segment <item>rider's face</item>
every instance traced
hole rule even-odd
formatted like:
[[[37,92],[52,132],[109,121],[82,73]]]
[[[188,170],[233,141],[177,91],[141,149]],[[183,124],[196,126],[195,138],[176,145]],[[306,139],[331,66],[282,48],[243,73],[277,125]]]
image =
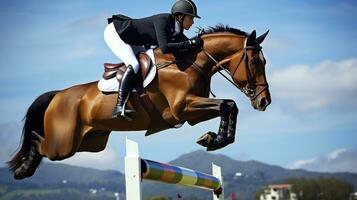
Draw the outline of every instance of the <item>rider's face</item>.
[[[183,27],[185,30],[189,30],[190,28],[194,23],[194,18],[193,16],[185,15],[183,19]]]

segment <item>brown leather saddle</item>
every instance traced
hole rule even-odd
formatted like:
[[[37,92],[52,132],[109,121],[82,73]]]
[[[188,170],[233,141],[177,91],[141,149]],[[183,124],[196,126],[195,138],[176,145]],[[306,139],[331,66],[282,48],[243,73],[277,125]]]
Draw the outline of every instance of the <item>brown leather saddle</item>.
[[[151,68],[153,64],[150,56],[143,52],[142,52],[137,55],[140,66],[140,72],[137,76],[135,81],[135,85],[134,87],[138,96],[139,96],[139,101],[150,115],[152,123],[146,133],[146,135],[150,135],[157,132],[161,130],[155,127],[155,122],[165,121],[160,114],[147,94],[145,89],[143,86],[143,81],[147,76]],[[116,77],[120,83],[120,81],[127,68],[127,66],[123,63],[114,64],[110,63],[104,63],[104,69],[103,78],[106,80]],[[167,123],[166,123],[168,128],[173,127]]]
[[[112,63],[104,63],[104,69],[103,78],[106,80],[116,77],[118,80],[120,82],[123,75],[127,68],[127,66],[123,63],[114,64]],[[144,81],[148,74],[152,64],[151,58],[146,53],[142,52],[137,55],[137,56],[140,66],[140,75],[142,76],[138,77],[138,78]]]

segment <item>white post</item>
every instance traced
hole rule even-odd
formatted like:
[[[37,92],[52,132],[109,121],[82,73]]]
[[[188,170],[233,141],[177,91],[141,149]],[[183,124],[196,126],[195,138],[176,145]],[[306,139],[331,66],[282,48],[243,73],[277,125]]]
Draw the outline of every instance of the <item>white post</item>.
[[[221,172],[221,167],[212,163],[212,175],[220,180],[222,187],[222,193],[219,197],[218,199],[217,197],[213,192],[213,200],[224,200],[224,193],[223,178]]]
[[[138,143],[135,142],[126,138],[126,146],[125,167],[125,172],[126,194],[126,199],[129,200],[142,200],[141,187],[141,164],[140,160]]]

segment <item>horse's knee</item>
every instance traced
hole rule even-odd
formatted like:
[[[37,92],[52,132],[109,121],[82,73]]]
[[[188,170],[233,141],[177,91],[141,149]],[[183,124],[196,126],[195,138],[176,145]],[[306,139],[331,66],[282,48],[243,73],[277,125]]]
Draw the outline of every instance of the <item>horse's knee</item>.
[[[234,115],[237,115],[239,111],[239,110],[235,102],[236,101],[230,100],[227,101],[227,105],[228,105],[230,109],[230,113]]]
[[[42,154],[50,160],[53,161],[62,160],[70,157],[74,155],[76,151],[76,146],[72,144],[61,140],[57,138],[57,140],[47,140],[47,142],[45,137],[45,140],[41,148],[42,152]]]
[[[58,161],[63,160],[72,156],[75,154],[75,151],[70,151],[66,152],[54,152],[48,153],[47,158],[52,161]]]
[[[219,111],[221,117],[228,117],[228,116],[231,112],[231,110],[229,106],[224,102],[220,104]]]

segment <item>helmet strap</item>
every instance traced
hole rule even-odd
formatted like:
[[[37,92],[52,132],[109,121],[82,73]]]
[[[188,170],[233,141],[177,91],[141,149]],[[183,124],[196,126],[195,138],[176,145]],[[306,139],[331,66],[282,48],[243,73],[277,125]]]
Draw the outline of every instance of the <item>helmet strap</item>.
[[[184,14],[182,14],[177,17],[179,19],[177,19],[179,23],[181,30],[182,32],[183,30],[183,25],[184,19],[186,15]],[[182,16],[181,19],[179,16]]]

